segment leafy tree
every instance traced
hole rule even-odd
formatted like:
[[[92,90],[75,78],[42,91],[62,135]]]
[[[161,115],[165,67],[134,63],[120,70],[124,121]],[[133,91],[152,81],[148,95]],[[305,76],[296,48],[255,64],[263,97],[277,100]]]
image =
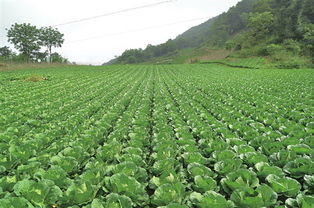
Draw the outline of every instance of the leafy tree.
[[[256,2],[253,8],[254,10],[254,12],[263,12],[272,11],[273,0],[261,0],[257,2]]]
[[[313,12],[314,7],[313,6],[314,0],[293,0],[295,1],[289,0],[273,0],[272,6],[274,9],[274,14],[276,14],[275,25],[276,29],[275,33],[278,37],[278,40],[281,41],[284,39],[294,38],[293,39],[297,38],[297,32],[298,28],[302,25],[305,20],[307,21],[314,18],[310,17]]]
[[[314,24],[307,24],[302,26],[304,27],[301,30],[303,34],[303,43],[305,47],[305,48],[309,53],[309,54],[312,59],[313,64],[314,62]]]
[[[14,54],[10,48],[6,46],[2,47],[0,49],[0,56],[5,57],[9,57]]]
[[[267,36],[267,34],[271,32],[273,26],[274,20],[274,16],[272,13],[268,12],[264,12],[260,13],[254,13],[250,14],[248,21],[248,29],[251,36],[256,40],[260,40]]]
[[[26,23],[20,24],[15,23],[7,32],[8,41],[13,44],[15,48],[19,50],[23,55],[27,57],[28,61],[29,61],[34,54],[40,49],[40,45],[38,39],[39,31],[36,27]]]
[[[309,22],[310,23],[314,24],[314,0],[304,0],[304,4],[303,8],[302,15],[305,21]]]
[[[43,46],[47,47],[47,49],[49,57],[49,62],[53,61],[52,60],[52,47],[61,47],[64,41],[63,36],[65,35],[61,33],[56,29],[51,27],[42,27],[39,31],[39,36],[40,44]]]

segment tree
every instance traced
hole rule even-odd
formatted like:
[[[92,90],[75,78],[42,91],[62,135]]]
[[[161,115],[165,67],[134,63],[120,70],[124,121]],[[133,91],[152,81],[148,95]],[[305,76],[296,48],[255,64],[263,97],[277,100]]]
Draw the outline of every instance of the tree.
[[[260,12],[258,13],[270,11],[271,12],[273,11],[272,7],[274,3],[273,4],[274,0],[261,0],[255,3],[253,8],[253,12]]]
[[[261,13],[251,13],[248,20],[248,27],[250,35],[257,41],[265,38],[271,31],[273,26],[274,20],[274,16],[272,13],[268,12],[263,12]]]
[[[25,57],[26,55],[28,62],[34,54],[40,49],[40,45],[38,41],[39,30],[36,27],[26,23],[20,24],[15,23],[7,32],[8,41],[13,44],[15,48],[19,50]]]
[[[303,37],[303,41],[304,47],[308,52],[311,58],[313,63],[314,63],[314,24],[305,24],[302,29]]]
[[[1,47],[0,50],[0,56],[5,57],[9,57],[14,54],[10,49],[9,47],[5,46],[3,47]]]
[[[49,57],[49,62],[51,62],[52,48],[53,47],[61,47],[64,41],[63,36],[65,35],[61,33],[56,29],[51,27],[42,27],[40,30],[39,36],[40,44],[43,46],[47,47],[47,49]]]
[[[35,58],[37,62],[46,62],[47,58],[47,51],[43,52],[37,52],[34,54],[34,58]]]
[[[117,58],[117,63],[128,63],[126,64],[133,63],[139,63],[144,61],[145,59],[144,53],[142,49],[129,49],[131,50],[126,50],[121,56]]]
[[[307,18],[308,23],[310,23],[314,24],[314,0],[305,0],[303,10],[303,15],[306,20]]]
[[[52,53],[51,56],[51,62],[56,63],[66,63],[69,61],[67,59],[63,57],[59,54],[55,52],[56,53]]]

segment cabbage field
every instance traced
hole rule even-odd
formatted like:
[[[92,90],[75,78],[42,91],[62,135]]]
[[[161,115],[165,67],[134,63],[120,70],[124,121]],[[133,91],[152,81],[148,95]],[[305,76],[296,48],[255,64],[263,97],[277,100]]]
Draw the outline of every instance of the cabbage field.
[[[91,66],[69,66],[57,68],[7,71],[0,72],[0,208],[7,208],[170,208],[298,208],[314,208],[314,70],[308,69],[291,70],[259,69],[241,69],[212,64],[188,65]]]

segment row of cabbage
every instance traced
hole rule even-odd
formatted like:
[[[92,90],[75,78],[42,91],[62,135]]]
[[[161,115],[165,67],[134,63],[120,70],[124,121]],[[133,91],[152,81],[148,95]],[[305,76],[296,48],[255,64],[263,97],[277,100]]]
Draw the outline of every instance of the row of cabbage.
[[[217,80],[208,78],[218,71],[208,70],[208,77],[204,76],[205,67],[198,71],[191,69],[195,76],[186,76],[192,72],[185,73],[181,71],[169,71],[168,79],[170,84],[169,88],[175,97],[175,101],[183,103],[178,105],[185,111],[179,113],[183,116],[186,112],[186,118],[188,122],[194,124],[190,126],[191,131],[195,131],[194,138],[199,138],[199,145],[204,157],[198,156],[194,158],[203,163],[218,175],[215,179],[219,184],[218,193],[222,194],[237,207],[313,207],[313,176],[314,170],[313,153],[313,106],[308,101],[313,99],[313,87],[309,85],[301,86],[290,86],[284,89],[290,98],[291,92],[302,91],[301,97],[308,97],[302,105],[303,109],[299,111],[293,107],[299,108],[298,103],[292,104],[292,102],[299,102],[303,100],[285,100],[290,106],[290,111],[303,116],[299,120],[287,114],[281,114],[281,106],[271,102],[278,112],[272,112],[262,119],[260,117],[264,105],[269,105],[270,101],[258,96],[264,92],[247,95],[252,91],[266,86],[255,85],[252,81],[261,77],[250,77],[250,82],[246,83],[245,77],[232,77],[232,83],[225,82],[222,86],[222,81],[230,80],[229,76],[221,77]],[[202,136],[206,130],[210,125],[212,135]],[[208,124],[200,131],[201,123],[196,121],[201,119]],[[314,78],[305,78],[299,83],[310,81]],[[240,88],[249,90],[236,91],[228,89]],[[192,120],[188,119],[194,112],[198,112]],[[264,73],[272,73],[277,76],[276,71],[268,71]],[[281,89],[282,85],[276,85],[272,87]],[[201,197],[199,192],[192,197]],[[279,78],[288,81],[287,77]],[[228,75],[233,74],[231,68]],[[243,82],[235,82],[238,78]],[[218,72],[222,75],[226,71]],[[282,95],[278,100],[286,97]],[[208,204],[207,208],[213,206]],[[277,74],[282,75],[282,71]],[[272,77],[275,79],[280,77]],[[186,106],[184,110],[184,102]]]
[[[64,99],[60,108],[59,102],[55,102],[54,108],[48,110],[44,104],[34,110],[32,114],[22,114],[25,121],[17,120],[21,123],[9,123],[7,129],[1,133],[1,158],[0,167],[1,171],[0,186],[1,205],[5,207],[44,207],[59,206],[68,207],[74,205],[86,204],[94,199],[104,184],[104,178],[108,172],[108,165],[112,165],[110,161],[105,160],[107,141],[111,134],[118,132],[125,126],[125,122],[121,120],[128,111],[133,96],[137,97],[145,77],[140,71],[117,70],[101,71],[85,72],[86,77],[80,76],[82,85],[77,87],[78,79],[70,77],[70,82],[66,83],[68,79],[62,79],[65,90],[58,94]],[[52,87],[61,80],[58,72],[51,72],[51,76],[55,76],[55,80],[48,83],[13,83],[9,82],[2,86],[6,90],[2,91],[4,97],[14,97],[13,91],[18,89],[22,86],[31,90],[39,85],[43,86],[41,93],[52,95],[48,99],[40,94],[37,100],[32,101],[28,95],[20,98],[21,106],[12,105],[16,100],[7,99],[1,104],[7,108],[1,108],[4,112],[3,117],[7,118],[24,107],[24,103],[28,101],[34,105],[43,100],[47,102],[54,102],[53,94],[61,91]],[[40,114],[49,114],[41,119],[35,118]],[[27,121],[32,119],[37,121],[37,125],[31,124]],[[77,101],[77,95],[81,98],[82,102]],[[25,76],[16,72],[15,76]],[[44,88],[48,84],[52,88]],[[74,70],[67,73],[75,73]],[[115,135],[118,139],[121,135]]]
[[[268,207],[281,208],[300,207],[305,208],[312,207],[314,203],[314,127],[313,118],[314,102],[311,71],[293,71],[233,69],[212,65],[180,65],[176,66],[119,66],[35,71],[50,77],[50,81],[34,83],[19,82],[19,78],[33,71],[21,71],[6,73],[0,81],[1,112],[0,143],[0,203],[2,207],[43,207],[125,208],[140,207],[178,208],[237,207]]]

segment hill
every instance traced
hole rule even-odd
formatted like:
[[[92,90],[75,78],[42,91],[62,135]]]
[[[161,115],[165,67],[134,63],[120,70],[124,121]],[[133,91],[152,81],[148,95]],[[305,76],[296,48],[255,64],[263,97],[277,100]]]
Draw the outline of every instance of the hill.
[[[242,0],[236,6],[232,7],[226,12],[203,23],[190,29],[173,40],[169,40],[165,43],[155,46],[149,45],[144,49],[133,49],[127,50],[120,56],[109,63],[125,64],[140,63],[186,63],[197,62],[206,58],[210,60],[221,59],[227,57],[239,57],[260,56],[267,57],[267,60],[278,63],[278,66],[289,67],[296,67],[308,64],[313,61],[314,53],[314,0]]]

